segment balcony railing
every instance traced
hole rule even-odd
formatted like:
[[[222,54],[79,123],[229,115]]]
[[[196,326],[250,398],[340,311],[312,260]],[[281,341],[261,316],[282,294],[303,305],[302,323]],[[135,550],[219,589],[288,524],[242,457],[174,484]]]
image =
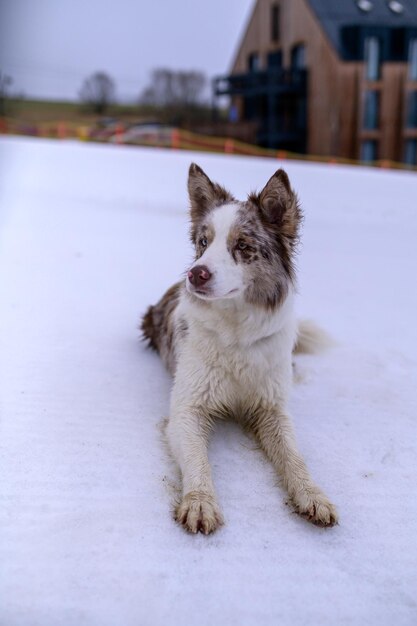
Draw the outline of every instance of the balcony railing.
[[[297,94],[303,94],[306,92],[307,78],[307,71],[300,69],[282,69],[272,68],[267,70],[250,72],[243,74],[235,74],[214,79],[214,95],[217,96],[227,95],[232,96],[243,96],[248,97],[262,95],[288,94],[292,93]]]

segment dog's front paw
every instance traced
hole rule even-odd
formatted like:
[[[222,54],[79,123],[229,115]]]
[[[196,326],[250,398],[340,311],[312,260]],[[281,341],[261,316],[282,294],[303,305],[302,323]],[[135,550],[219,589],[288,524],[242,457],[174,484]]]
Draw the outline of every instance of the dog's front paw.
[[[299,492],[292,498],[296,511],[303,517],[314,524],[323,527],[330,527],[336,525],[338,522],[338,515],[335,507],[322,492],[317,489],[315,490],[308,490],[306,489]]]
[[[214,498],[211,496],[201,492],[190,492],[184,496],[182,500],[175,510],[175,520],[180,524],[188,531],[192,533],[196,533],[200,531],[206,535],[215,531],[219,526],[223,524],[223,518],[220,510]]]

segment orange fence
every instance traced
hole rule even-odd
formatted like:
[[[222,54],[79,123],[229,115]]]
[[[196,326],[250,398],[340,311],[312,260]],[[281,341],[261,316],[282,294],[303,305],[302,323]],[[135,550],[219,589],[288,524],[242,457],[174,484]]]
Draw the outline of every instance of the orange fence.
[[[61,139],[77,139],[85,141],[108,142],[118,145],[129,145],[170,148],[176,150],[203,151],[233,155],[266,157],[282,160],[294,160],[335,164],[364,165],[377,167],[385,169],[399,169],[417,171],[417,167],[384,159],[369,163],[336,157],[299,154],[293,153],[283,150],[273,150],[246,143],[233,138],[224,138],[198,134],[184,129],[154,126],[154,131],[139,132],[147,126],[133,125],[133,129],[139,129],[136,135],[132,131],[132,125],[125,125],[119,121],[110,128],[100,128],[96,126],[81,125],[75,122],[60,121],[34,124],[0,117],[0,134],[23,135]]]

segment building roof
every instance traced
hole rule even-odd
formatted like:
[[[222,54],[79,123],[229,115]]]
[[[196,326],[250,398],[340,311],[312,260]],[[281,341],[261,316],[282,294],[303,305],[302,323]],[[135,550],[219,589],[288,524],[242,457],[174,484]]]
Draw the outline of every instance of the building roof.
[[[344,27],[379,27],[402,28],[417,28],[417,0],[400,0],[396,1],[380,0],[307,0],[320,22],[330,41],[341,56],[345,57],[345,50],[342,44],[341,32]]]

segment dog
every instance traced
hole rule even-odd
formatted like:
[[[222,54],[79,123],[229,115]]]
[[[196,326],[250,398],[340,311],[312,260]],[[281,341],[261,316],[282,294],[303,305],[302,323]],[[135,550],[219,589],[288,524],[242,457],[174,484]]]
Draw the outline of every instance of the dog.
[[[141,324],[144,339],[157,351],[174,378],[169,415],[165,430],[170,451],[180,469],[182,480],[182,496],[175,510],[175,520],[191,533],[211,533],[224,523],[215,492],[207,452],[210,432],[217,419],[233,418],[254,435],[279,475],[295,509],[300,515],[319,526],[333,526],[339,520],[335,507],[313,481],[296,445],[292,424],[286,408],[292,381],[292,352],[311,351],[325,339],[314,326],[297,323],[294,313],[294,294],[296,282],[294,260],[302,215],[299,201],[284,170],[279,168],[259,193],[251,193],[245,201],[238,201],[223,187],[211,181],[201,168],[193,163],[189,168],[188,189],[190,202],[191,239],[195,249],[195,259],[184,280],[172,286],[155,306],[149,307]]]

